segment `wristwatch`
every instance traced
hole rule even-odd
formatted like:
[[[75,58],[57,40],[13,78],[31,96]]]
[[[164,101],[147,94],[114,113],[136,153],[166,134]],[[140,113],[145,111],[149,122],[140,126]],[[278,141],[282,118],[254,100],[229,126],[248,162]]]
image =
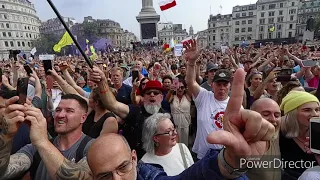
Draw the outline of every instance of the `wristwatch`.
[[[218,156],[219,161],[220,159],[221,164],[227,171],[230,175],[239,177],[240,176],[241,176],[247,172],[248,170],[248,168],[234,168],[227,163],[224,157],[225,148],[223,148],[220,152]]]

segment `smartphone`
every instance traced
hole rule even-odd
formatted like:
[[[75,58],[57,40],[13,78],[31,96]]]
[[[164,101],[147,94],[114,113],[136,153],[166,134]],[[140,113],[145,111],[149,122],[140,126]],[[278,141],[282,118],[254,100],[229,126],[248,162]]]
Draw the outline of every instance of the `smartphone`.
[[[305,67],[312,67],[320,64],[320,60],[303,60],[302,63]]]
[[[29,77],[31,73],[32,75],[32,71],[30,67],[31,66],[26,65],[24,65],[24,68],[27,73],[27,74]]]
[[[291,69],[281,69],[279,73],[276,75],[281,76],[291,76],[293,74],[293,70]]]
[[[134,82],[138,77],[139,79],[139,72],[137,71],[132,71],[132,82]]]
[[[253,44],[254,48],[256,48],[257,49],[261,47],[261,43],[255,43]]]
[[[315,117],[310,119],[310,131],[309,129],[310,135],[310,149],[313,153],[320,154],[320,143],[319,139],[320,135],[320,119],[319,117]]]
[[[43,60],[43,64],[46,75],[50,75],[50,71],[49,73],[48,70],[52,70],[52,61],[50,60]]]
[[[3,73],[2,68],[0,68],[0,82],[2,82],[2,77]]]
[[[26,103],[27,93],[28,88],[29,78],[19,78],[17,84],[17,93],[19,94],[17,94],[19,97],[19,101],[16,103],[21,104],[22,104]]]
[[[53,81],[54,81],[52,77],[53,76],[46,76],[46,81],[47,89],[53,89]]]

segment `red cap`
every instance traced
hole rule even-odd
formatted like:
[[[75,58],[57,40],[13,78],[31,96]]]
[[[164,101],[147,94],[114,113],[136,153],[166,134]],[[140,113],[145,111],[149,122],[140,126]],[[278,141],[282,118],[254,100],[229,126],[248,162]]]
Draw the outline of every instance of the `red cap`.
[[[145,88],[142,90],[142,96],[147,90],[154,89],[161,91],[163,94],[164,90],[161,83],[158,81],[148,81],[146,84]]]

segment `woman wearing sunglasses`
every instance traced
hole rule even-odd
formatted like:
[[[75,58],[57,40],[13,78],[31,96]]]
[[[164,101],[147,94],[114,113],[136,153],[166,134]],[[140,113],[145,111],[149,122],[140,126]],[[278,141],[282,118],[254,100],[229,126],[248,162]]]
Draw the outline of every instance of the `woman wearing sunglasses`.
[[[174,176],[179,174],[183,171],[189,167],[194,164],[191,154],[187,147],[183,144],[177,143],[177,131],[170,119],[170,114],[156,113],[148,118],[145,122],[143,128],[142,134],[143,134],[142,140],[144,149],[147,153],[141,159],[144,163],[157,164],[161,165],[164,170],[168,176]]]
[[[187,86],[186,82],[182,79],[179,79],[177,83],[173,85],[171,89],[168,93],[166,97],[166,101],[170,103],[171,113],[174,122],[177,128],[177,130],[179,137],[179,143],[184,143],[187,147],[189,144],[188,145],[189,131],[189,127],[191,123],[191,117],[190,113],[191,103],[191,95],[187,93]]]

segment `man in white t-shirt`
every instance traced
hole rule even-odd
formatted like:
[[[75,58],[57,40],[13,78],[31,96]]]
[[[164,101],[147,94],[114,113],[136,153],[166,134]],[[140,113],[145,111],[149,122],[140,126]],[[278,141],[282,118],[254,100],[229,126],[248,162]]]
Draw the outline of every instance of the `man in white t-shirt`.
[[[200,159],[204,157],[209,149],[221,149],[223,146],[215,144],[214,145],[207,143],[207,137],[210,133],[214,131],[223,130],[223,116],[226,109],[229,99],[228,92],[229,94],[232,78],[232,74],[229,70],[223,69],[217,71],[213,79],[212,88],[212,92],[200,87],[196,80],[196,74],[195,63],[197,59],[199,54],[196,47],[190,49],[187,53],[188,62],[187,73],[186,77],[188,88],[192,93],[193,97],[197,110],[197,132],[196,137],[193,148],[192,147],[193,152],[197,153],[197,158]]]

